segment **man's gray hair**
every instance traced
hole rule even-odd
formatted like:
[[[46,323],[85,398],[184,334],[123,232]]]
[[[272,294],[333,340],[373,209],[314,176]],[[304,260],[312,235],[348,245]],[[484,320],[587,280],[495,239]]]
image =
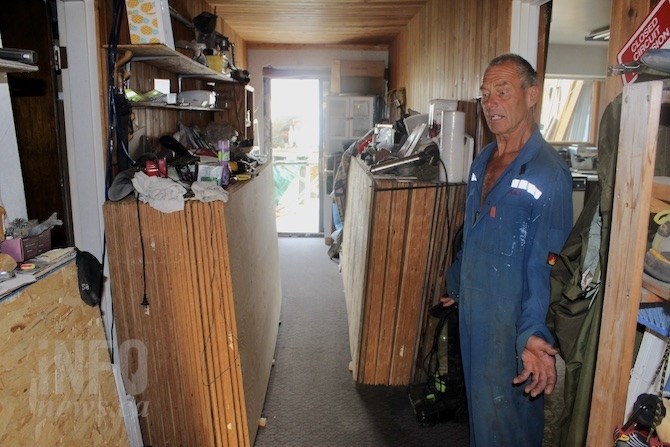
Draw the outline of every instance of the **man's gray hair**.
[[[511,53],[506,53],[496,57],[490,61],[488,67],[500,65],[507,63],[512,63],[516,68],[521,78],[522,86],[526,88],[537,85],[537,72],[527,60],[517,54]]]

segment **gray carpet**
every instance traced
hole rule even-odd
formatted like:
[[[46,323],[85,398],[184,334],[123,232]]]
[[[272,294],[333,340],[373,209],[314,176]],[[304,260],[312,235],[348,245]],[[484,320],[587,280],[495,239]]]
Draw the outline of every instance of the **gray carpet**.
[[[255,447],[386,446],[426,446],[445,445],[456,447],[468,445],[467,424],[450,422],[424,426],[418,422],[411,405],[406,387],[368,386],[355,383],[348,369],[350,359],[347,319],[342,280],[337,264],[329,259],[323,238],[302,238],[280,237],[279,243],[283,299],[275,362],[271,376],[263,414],[268,424],[258,430]]]

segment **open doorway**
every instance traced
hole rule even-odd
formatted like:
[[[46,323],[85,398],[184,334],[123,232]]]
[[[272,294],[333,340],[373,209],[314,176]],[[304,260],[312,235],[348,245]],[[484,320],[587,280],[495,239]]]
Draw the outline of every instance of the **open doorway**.
[[[318,79],[278,79],[271,79],[271,108],[273,169],[274,169],[275,187],[276,220],[278,233],[291,234],[318,234],[320,230],[319,211],[319,165],[320,143],[320,83]]]

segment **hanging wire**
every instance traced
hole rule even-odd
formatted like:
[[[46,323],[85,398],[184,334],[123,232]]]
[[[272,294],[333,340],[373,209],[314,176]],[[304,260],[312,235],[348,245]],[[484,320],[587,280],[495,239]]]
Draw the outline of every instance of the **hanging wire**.
[[[663,393],[665,385],[668,362],[670,355],[670,344],[666,338],[666,343],[664,353],[661,361],[654,376],[657,377],[660,372],[660,382],[653,422],[646,441],[649,442],[658,425],[660,424],[665,415],[663,400]]]

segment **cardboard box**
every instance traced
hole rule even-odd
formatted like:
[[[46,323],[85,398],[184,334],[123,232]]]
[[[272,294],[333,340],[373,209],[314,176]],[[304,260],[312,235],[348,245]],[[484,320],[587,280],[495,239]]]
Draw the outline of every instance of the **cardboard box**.
[[[7,239],[0,243],[0,252],[8,254],[17,262],[21,262],[39,255],[51,249],[51,231],[47,230],[39,235],[21,238]]]
[[[384,78],[385,66],[384,61],[347,60],[334,60],[332,66],[332,72],[337,74],[341,77],[348,77],[352,76],[359,77],[369,77]]]
[[[130,36],[132,44],[164,44],[174,50],[174,41],[169,10],[169,5],[167,0],[126,0],[126,7]]]
[[[331,69],[331,93],[338,94],[360,94],[364,95],[377,94],[384,94],[386,85],[385,74],[385,67],[383,61],[362,61],[334,60]]]
[[[385,94],[385,81],[383,78],[361,77],[344,77],[332,82],[331,80],[331,93],[346,94],[355,94],[366,95]]]

